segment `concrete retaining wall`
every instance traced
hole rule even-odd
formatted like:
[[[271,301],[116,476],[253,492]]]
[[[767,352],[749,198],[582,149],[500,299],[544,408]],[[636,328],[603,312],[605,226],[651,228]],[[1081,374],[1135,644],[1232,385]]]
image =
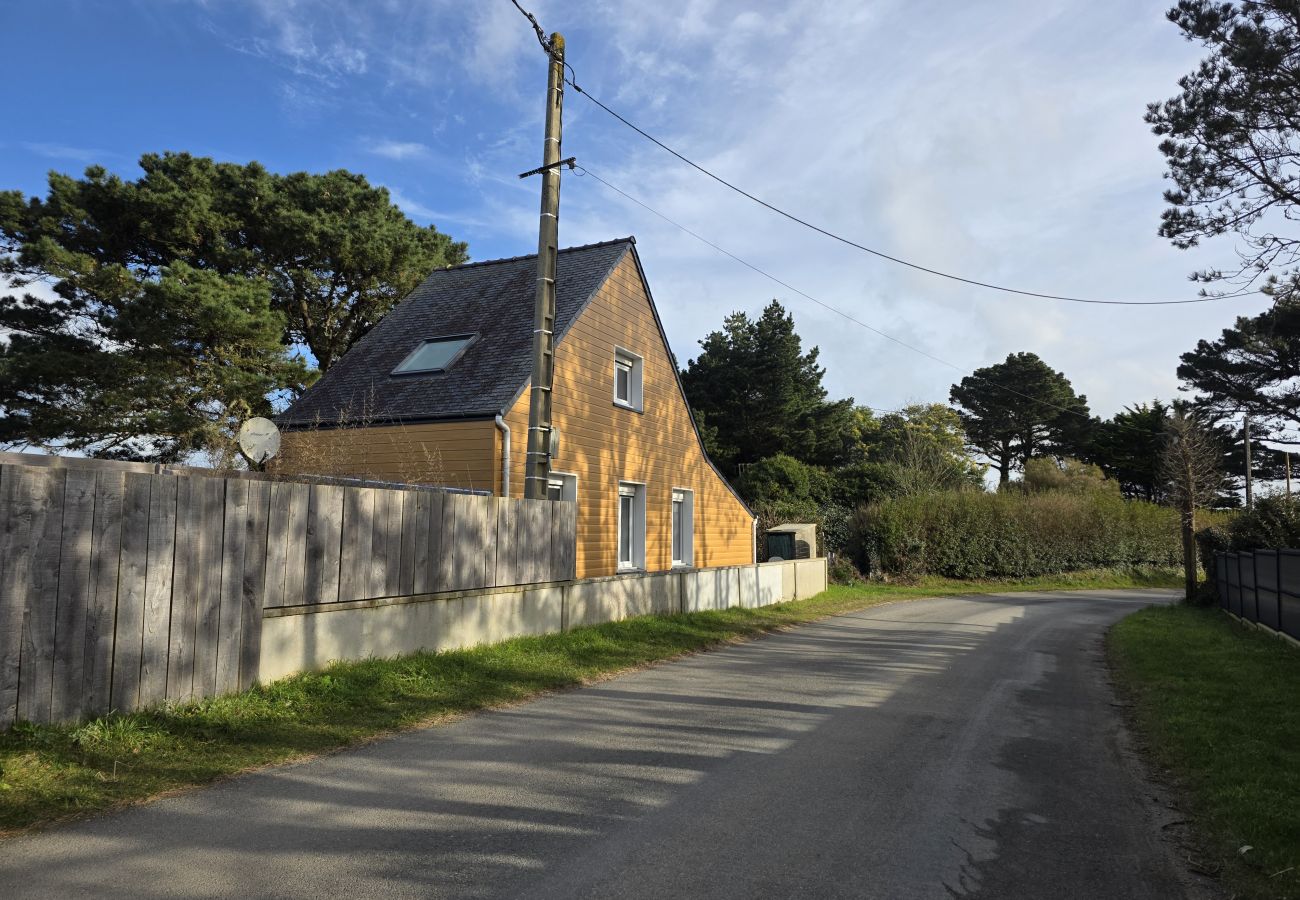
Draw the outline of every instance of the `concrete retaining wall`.
[[[299,672],[320,669],[334,661],[396,656],[422,650],[442,651],[498,642],[514,637],[544,634],[643,615],[740,607],[753,608],[812,596],[826,589],[827,576],[824,558],[732,567],[606,577],[566,582],[268,610],[264,612],[259,680],[264,683]]]

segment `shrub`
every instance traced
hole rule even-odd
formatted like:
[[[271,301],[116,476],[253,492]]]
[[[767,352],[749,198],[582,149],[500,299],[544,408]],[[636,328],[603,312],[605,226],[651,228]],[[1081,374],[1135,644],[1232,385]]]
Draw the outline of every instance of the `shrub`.
[[[1261,498],[1251,509],[1236,513],[1227,527],[1229,547],[1219,549],[1229,549],[1234,552],[1241,552],[1262,549],[1300,548],[1300,501],[1281,496]]]
[[[861,570],[907,576],[935,575],[960,579],[1000,577],[1029,577],[1084,569],[1141,566],[1172,566],[1180,563],[1181,551],[1178,517],[1172,509],[1138,501],[1125,501],[1115,493],[1096,491],[1081,493],[1051,491],[1039,493],[1009,492],[996,493],[956,492],[893,498],[862,508],[853,516],[849,552]]]

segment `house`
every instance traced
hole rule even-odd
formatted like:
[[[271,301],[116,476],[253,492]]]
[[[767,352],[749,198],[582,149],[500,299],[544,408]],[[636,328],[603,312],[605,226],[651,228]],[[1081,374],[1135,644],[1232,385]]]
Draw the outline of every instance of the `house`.
[[[561,250],[557,259],[557,303],[552,420],[561,438],[552,466],[550,497],[577,502],[576,574],[579,578],[640,571],[753,563],[755,517],[708,459],[687,403],[632,237]],[[466,264],[433,273],[364,337],[278,419],[284,434],[279,471],[353,475],[383,480],[428,482],[518,498],[524,494],[536,255]]]

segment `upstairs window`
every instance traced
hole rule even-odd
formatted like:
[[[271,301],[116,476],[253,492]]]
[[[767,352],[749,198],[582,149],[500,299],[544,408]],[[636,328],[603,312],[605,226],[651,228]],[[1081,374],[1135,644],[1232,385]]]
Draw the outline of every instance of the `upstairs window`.
[[[427,373],[444,371],[457,361],[471,343],[475,340],[476,334],[442,337],[424,341],[411,352],[393,371],[393,375]]]
[[[621,348],[616,348],[614,363],[614,404],[638,411],[643,409],[642,375],[643,371],[643,358]]]

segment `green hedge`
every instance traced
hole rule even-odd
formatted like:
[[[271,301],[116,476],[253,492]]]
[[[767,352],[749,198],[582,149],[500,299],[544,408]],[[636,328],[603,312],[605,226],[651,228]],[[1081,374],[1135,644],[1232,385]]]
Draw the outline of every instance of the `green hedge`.
[[[1102,492],[1086,493],[960,492],[892,498],[863,508],[855,514],[849,548],[862,571],[911,576],[934,575],[953,578],[1030,577],[1078,570],[1135,566],[1170,566],[1180,564],[1181,550],[1177,514],[1171,509]]]

